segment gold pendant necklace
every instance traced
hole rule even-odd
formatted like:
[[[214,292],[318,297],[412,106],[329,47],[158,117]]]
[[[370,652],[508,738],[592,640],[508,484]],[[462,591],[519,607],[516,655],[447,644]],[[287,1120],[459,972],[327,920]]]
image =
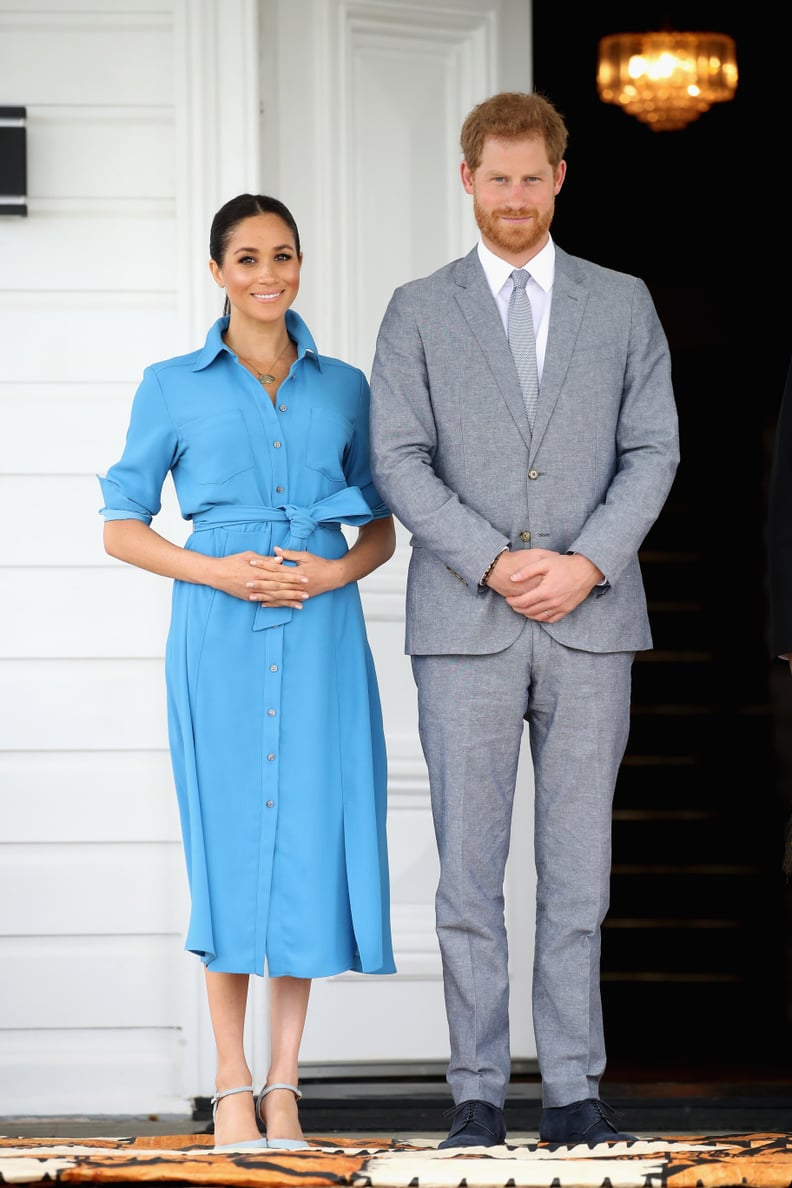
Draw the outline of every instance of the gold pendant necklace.
[[[259,381],[263,385],[268,385],[276,381],[276,377],[272,370],[293,343],[290,338],[286,345],[267,370],[261,371],[258,365],[237,352],[238,358],[255,372]]]

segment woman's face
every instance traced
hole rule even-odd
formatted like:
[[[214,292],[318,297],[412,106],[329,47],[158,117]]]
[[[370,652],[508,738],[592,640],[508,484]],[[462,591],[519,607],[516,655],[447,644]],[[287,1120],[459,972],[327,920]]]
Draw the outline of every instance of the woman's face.
[[[246,218],[237,224],[230,235],[222,263],[210,260],[210,269],[217,284],[224,288],[230,304],[232,318],[241,318],[258,323],[268,323],[282,319],[298,293],[302,257],[297,253],[292,233],[287,225],[277,214],[263,213]]]

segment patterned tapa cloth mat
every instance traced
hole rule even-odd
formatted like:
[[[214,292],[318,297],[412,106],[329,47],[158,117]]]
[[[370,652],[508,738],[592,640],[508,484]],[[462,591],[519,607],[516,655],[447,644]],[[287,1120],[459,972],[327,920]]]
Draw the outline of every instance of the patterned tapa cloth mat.
[[[271,1186],[278,1188],[320,1186],[364,1188],[789,1188],[792,1183],[792,1134],[761,1133],[713,1136],[682,1136],[587,1148],[582,1146],[551,1149],[535,1142],[454,1151],[382,1138],[338,1139],[311,1136],[311,1149],[296,1152],[212,1153],[212,1136],[197,1135],[102,1139],[0,1139],[0,1183],[127,1184]]]

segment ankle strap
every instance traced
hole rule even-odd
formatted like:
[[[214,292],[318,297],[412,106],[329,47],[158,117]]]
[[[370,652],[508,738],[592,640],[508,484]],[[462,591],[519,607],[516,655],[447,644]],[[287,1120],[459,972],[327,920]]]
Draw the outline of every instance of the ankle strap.
[[[214,1105],[222,1099],[228,1096],[240,1093],[247,1092],[253,1093],[254,1089],[253,1085],[248,1085],[246,1086],[241,1086],[222,1091],[216,1091],[215,1095],[211,1098],[211,1104]]]
[[[296,1087],[290,1083],[278,1083],[266,1084],[259,1095],[259,1100],[263,1099],[265,1096],[274,1090],[282,1089],[291,1091],[295,1096],[298,1101],[302,1098],[302,1092]]]

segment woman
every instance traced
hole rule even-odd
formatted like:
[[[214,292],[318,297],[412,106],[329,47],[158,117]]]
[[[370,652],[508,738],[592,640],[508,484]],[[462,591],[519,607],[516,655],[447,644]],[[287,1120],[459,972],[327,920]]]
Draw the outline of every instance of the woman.
[[[302,259],[298,229],[289,210],[275,198],[242,194],[225,204],[212,220],[210,273],[226,295],[225,314],[211,327],[203,349],[147,367],[134,400],[123,457],[102,478],[105,549],[113,557],[174,580],[171,623],[166,650],[169,736],[191,895],[191,912],[186,948],[202,957],[217,1055],[216,1093],[213,1102],[216,1149],[263,1147],[290,1149],[306,1146],[298,1118],[298,1058],[312,978],[352,971],[393,973],[385,821],[386,761],[379,695],[356,583],[391,557],[396,542],[392,518],[371,483],[368,452],[368,383],[360,370],[318,353],[305,323],[291,308],[298,293]],[[271,1059],[266,1084],[256,1099],[242,1043],[250,974],[265,974],[270,980]],[[163,538],[151,528],[168,472],[192,532],[184,548]],[[358,527],[355,543],[348,548],[341,523]]]

